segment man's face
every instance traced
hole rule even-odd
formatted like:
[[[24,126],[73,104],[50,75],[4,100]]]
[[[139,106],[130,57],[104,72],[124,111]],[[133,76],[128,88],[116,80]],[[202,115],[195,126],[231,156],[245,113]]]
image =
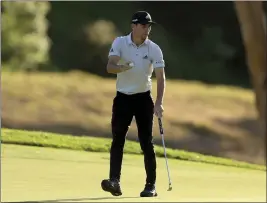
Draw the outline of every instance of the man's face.
[[[135,25],[134,23],[133,27],[133,31],[135,35],[135,36],[139,37],[144,40],[147,38],[151,30],[151,25],[149,24],[137,24]]]

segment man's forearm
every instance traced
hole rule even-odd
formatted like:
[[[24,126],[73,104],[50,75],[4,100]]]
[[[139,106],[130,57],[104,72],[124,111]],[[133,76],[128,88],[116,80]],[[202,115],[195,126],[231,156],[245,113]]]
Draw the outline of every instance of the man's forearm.
[[[109,73],[116,74],[122,72],[121,67],[123,66],[115,64],[111,63],[110,62],[107,66],[107,72]]]
[[[157,97],[156,102],[162,104],[163,104],[163,100],[165,91],[165,78],[159,78],[157,81]]]

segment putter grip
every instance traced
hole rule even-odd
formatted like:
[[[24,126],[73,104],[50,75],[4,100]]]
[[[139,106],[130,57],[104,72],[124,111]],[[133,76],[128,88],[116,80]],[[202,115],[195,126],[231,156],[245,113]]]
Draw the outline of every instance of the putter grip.
[[[162,121],[161,118],[158,118],[159,127],[160,133],[162,136],[164,133],[162,125]]]

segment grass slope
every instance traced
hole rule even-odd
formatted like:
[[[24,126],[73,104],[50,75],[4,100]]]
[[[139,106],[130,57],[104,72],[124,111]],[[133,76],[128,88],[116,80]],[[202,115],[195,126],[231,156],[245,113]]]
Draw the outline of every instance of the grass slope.
[[[170,147],[207,154],[263,164],[265,159],[265,151],[263,139],[260,137],[256,120],[257,115],[255,109],[253,91],[234,87],[206,85],[201,83],[195,82],[167,80],[166,85],[166,92],[164,100],[164,126],[166,145]],[[13,72],[15,73],[2,72],[1,90],[2,96],[2,125],[7,128],[25,129],[30,130],[34,129],[47,132],[78,135],[92,135],[102,137],[110,137],[110,128],[111,108],[115,90],[116,80],[109,79],[79,72],[59,73],[41,73],[35,72],[29,73]],[[132,140],[136,139],[137,128],[134,120],[129,131],[128,138]],[[155,143],[161,144],[157,121],[154,130]],[[156,82],[153,78],[153,97],[156,98]]]
[[[13,144],[26,145],[47,147],[60,148],[88,151],[97,152],[108,152],[110,148],[111,140],[106,138],[82,137],[76,137],[69,135],[63,135],[51,133],[33,131],[19,130],[5,129],[1,129],[1,139],[2,143]],[[236,161],[229,159],[222,158],[210,156],[206,156],[198,153],[188,152],[183,150],[179,150],[167,149],[167,156],[170,158],[184,160],[199,162],[217,164],[221,165],[232,166],[262,170],[266,170],[265,166]],[[124,152],[130,154],[142,154],[139,144],[131,141],[127,141],[125,145]],[[157,156],[160,157],[164,156],[163,148],[157,145],[155,148]]]
[[[9,145],[3,144],[1,148],[1,200],[5,202],[33,202],[37,203],[54,202],[115,202],[204,202],[262,202],[266,201],[266,173],[263,171],[242,169],[244,168],[229,167],[176,160],[169,160],[169,164],[171,175],[173,189],[171,192],[167,191],[168,185],[168,181],[164,158],[158,158],[157,183],[157,190],[160,195],[156,198],[139,198],[139,193],[143,189],[145,181],[145,172],[143,164],[143,160],[142,156],[125,154],[123,163],[121,183],[123,194],[121,197],[114,197],[109,194],[102,191],[100,187],[100,181],[108,176],[109,164],[109,157],[108,153],[94,153],[82,151],[36,147],[30,146]]]

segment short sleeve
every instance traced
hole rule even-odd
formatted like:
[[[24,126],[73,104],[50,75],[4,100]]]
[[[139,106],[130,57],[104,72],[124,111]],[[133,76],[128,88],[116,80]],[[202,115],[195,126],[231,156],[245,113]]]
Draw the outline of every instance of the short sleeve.
[[[118,36],[113,42],[111,46],[111,50],[110,48],[108,56],[121,56],[121,55],[120,52],[121,54],[120,46],[121,48],[120,39]]]
[[[156,68],[164,68],[165,66],[165,62],[163,56],[163,54],[161,49],[158,45],[154,45],[156,46],[153,46],[153,50],[152,54],[153,53],[152,57],[153,63],[153,67]]]

